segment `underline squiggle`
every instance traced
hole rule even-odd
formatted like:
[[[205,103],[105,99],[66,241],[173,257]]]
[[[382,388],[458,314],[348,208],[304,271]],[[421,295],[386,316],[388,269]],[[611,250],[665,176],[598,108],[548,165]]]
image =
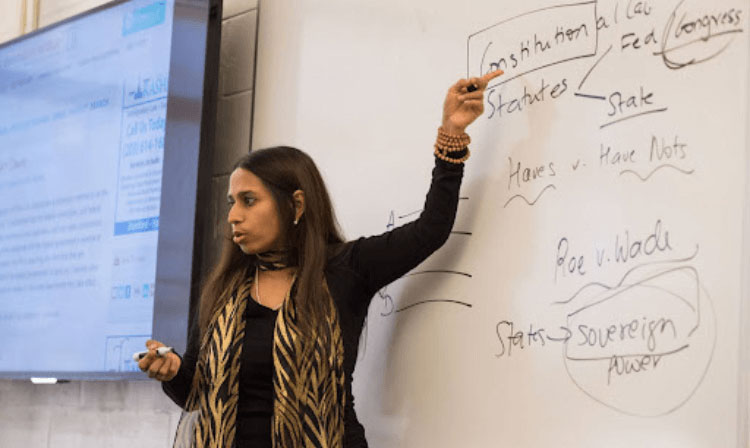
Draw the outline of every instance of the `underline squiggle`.
[[[505,208],[515,199],[519,198],[524,200],[529,206],[533,206],[541,197],[547,190],[551,188],[556,190],[556,188],[553,184],[549,184],[543,189],[535,199],[531,202],[522,195],[519,194],[512,197],[505,203],[504,208]]]
[[[663,164],[654,169],[651,173],[644,177],[640,175],[640,174],[633,170],[624,170],[620,172],[620,175],[627,173],[633,174],[639,178],[643,182],[647,181],[652,175],[658,171],[663,168],[671,168],[680,172],[686,175],[690,175],[694,173],[694,170],[685,170],[673,165],[669,164]]]

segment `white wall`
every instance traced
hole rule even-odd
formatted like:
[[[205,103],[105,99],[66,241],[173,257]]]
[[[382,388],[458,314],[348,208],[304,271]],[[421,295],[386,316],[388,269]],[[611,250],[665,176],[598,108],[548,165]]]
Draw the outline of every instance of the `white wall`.
[[[34,29],[36,24],[35,0],[3,0],[0,10],[0,43],[7,41]]]
[[[179,418],[179,409],[164,395],[157,381],[119,382],[75,382],[52,385],[34,385],[27,381],[0,380],[0,447],[58,448],[169,447]],[[218,256],[219,239],[218,226],[226,212],[224,205],[229,172],[234,161],[250,148],[258,0],[224,0],[220,65],[220,76],[213,178],[207,235],[203,236],[205,257],[204,272]],[[21,14],[26,3],[27,32],[33,29],[33,6],[39,1],[39,26],[55,22],[106,2],[98,0],[0,0],[0,42],[17,37],[23,31]]]
[[[62,20],[71,16],[91,9],[108,2],[108,0],[41,0],[39,3],[39,26],[42,27]]]
[[[2,6],[2,13],[0,13],[0,43],[13,38],[21,34],[22,30],[21,26],[23,22],[22,14],[23,0],[5,0],[8,2]]]

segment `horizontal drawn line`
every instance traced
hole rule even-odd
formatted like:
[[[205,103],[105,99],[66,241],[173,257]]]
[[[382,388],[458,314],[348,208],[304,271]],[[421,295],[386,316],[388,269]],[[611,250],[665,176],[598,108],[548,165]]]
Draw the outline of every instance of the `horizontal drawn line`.
[[[468,303],[460,301],[454,300],[431,299],[433,300],[426,300],[414,303],[406,306],[402,308],[396,310],[397,313],[410,309],[419,305],[434,303],[446,303],[458,305],[463,306],[470,308],[473,306]]]
[[[664,164],[659,166],[646,176],[642,177],[640,174],[633,170],[624,170],[619,174],[622,175],[628,173],[632,174],[638,177],[643,182],[647,181],[653,174],[660,170],[664,168],[671,168],[680,172],[686,175],[690,175],[694,173],[694,170],[684,170],[680,168],[670,164]]]
[[[471,236],[472,234],[472,232],[462,231],[452,231],[451,234],[463,235],[467,236]]]
[[[642,112],[621,118],[604,124],[599,127],[602,129],[608,126],[625,121],[630,119],[649,114],[664,112],[668,110],[668,108],[664,108],[658,109]]]
[[[419,210],[396,217],[399,219],[403,219],[420,213],[424,210],[420,209]],[[469,197],[459,197],[459,200],[469,200]]]
[[[416,214],[421,213],[422,210],[421,209],[416,211],[403,215],[396,217],[399,219],[403,219],[412,216]]]
[[[634,357],[655,356],[661,357],[670,355],[678,353],[688,348],[690,344],[687,344],[679,348],[671,351],[659,353],[635,354],[630,354],[620,355],[614,354],[606,357],[588,358],[575,358],[566,356],[566,359],[573,361],[610,361],[613,357],[628,358]]]
[[[413,272],[406,275],[409,276],[425,274],[431,274],[435,273],[448,274],[454,274],[464,276],[472,279],[472,275],[468,273],[458,271],[444,270],[425,270],[427,271],[423,271]]]
[[[519,198],[524,200],[529,206],[533,206],[541,197],[547,190],[551,188],[556,190],[556,187],[552,184],[550,184],[546,186],[532,202],[529,202],[524,196],[519,194],[512,197],[506,202],[503,208],[505,208],[515,199]]]
[[[597,95],[584,94],[576,92],[576,93],[573,94],[576,96],[593,99],[601,100],[606,101],[606,97]]]

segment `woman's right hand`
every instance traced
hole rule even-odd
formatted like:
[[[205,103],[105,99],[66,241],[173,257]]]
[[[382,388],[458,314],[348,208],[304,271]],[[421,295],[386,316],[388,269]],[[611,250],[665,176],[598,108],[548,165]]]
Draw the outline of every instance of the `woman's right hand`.
[[[443,119],[442,126],[444,130],[450,134],[459,135],[463,134],[466,127],[482,114],[484,110],[484,92],[490,81],[504,73],[502,70],[497,70],[480,77],[476,77],[468,79],[461,79],[449,89],[444,102],[443,111]],[[473,86],[473,90],[469,90],[469,86]]]
[[[172,352],[168,353],[164,356],[158,356],[156,350],[160,347],[166,346],[162,343],[154,340],[148,340],[145,345],[148,349],[148,353],[144,358],[139,361],[138,365],[141,371],[148,373],[149,378],[153,378],[162,381],[169,381],[175,377],[181,365],[181,358]]]

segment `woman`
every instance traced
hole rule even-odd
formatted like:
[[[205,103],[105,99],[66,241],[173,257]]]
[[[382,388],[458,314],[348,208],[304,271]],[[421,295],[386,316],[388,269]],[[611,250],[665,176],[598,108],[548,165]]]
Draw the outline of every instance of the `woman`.
[[[503,73],[499,70],[479,78],[459,81],[449,89],[444,103],[443,120],[435,147],[436,164],[424,210],[418,220],[379,236],[344,242],[337,230],[328,194],[318,171],[310,157],[295,148],[280,147],[254,151],[240,160],[230,178],[228,197],[231,207],[227,219],[233,233],[220,262],[203,287],[197,328],[192,331],[187,351],[182,358],[172,352],[163,357],[156,356],[159,341],[147,341],[149,354],[139,362],[139,368],[161,382],[164,390],[184,411],[174,445],[206,447],[307,447],[356,448],[367,446],[363,428],[355,415],[351,386],[359,338],[370,301],[376,291],[411,270],[441,246],[449,236],[455,216],[464,161],[469,157],[468,137],[463,130],[483,112],[483,93],[489,81]]]

